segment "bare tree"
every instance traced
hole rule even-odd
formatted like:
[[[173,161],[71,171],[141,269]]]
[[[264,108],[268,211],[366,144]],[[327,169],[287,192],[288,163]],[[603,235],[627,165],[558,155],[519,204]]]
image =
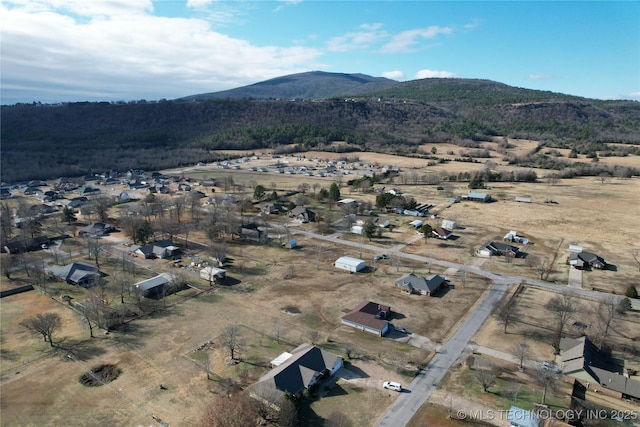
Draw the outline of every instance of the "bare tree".
[[[247,394],[243,393],[237,396],[216,397],[206,410],[200,423],[201,427],[243,427],[255,425],[257,416],[253,403]]]
[[[100,283],[92,287],[87,298],[81,305],[82,309],[81,312],[90,332],[90,337],[94,339],[94,328],[98,327],[102,327],[107,330],[108,326],[106,317],[109,305],[108,296],[104,288]]]
[[[61,318],[57,313],[49,312],[40,313],[27,319],[20,323],[20,325],[26,328],[33,333],[41,335],[43,338],[44,342],[49,342],[53,348],[53,334],[57,332],[61,328],[62,324]]]
[[[273,329],[273,337],[276,342],[279,343],[281,338],[283,327],[281,323],[277,318],[274,322]]]
[[[546,403],[546,396],[549,389],[553,389],[556,385],[558,381],[558,376],[553,370],[543,369],[541,368],[535,371],[534,377],[535,381],[542,387],[542,393],[541,402],[544,406]]]
[[[91,200],[91,205],[93,210],[97,215],[99,219],[103,223],[107,221],[108,217],[108,211],[113,205],[113,201],[111,197],[101,195]]]
[[[578,304],[574,296],[568,292],[564,292],[559,296],[555,296],[546,304],[546,308],[557,321],[557,332],[556,351],[559,351],[559,344],[566,326],[571,319],[578,310]]]
[[[515,299],[506,296],[499,304],[496,308],[494,312],[497,319],[502,323],[504,328],[502,333],[507,334],[507,330],[508,326],[519,319],[520,315],[516,303]]]
[[[103,250],[104,245],[98,237],[88,237],[86,238],[88,258],[95,260],[96,267],[100,268],[99,261],[100,252]]]
[[[117,291],[120,296],[120,303],[124,305],[124,299],[125,293],[127,293],[129,289],[129,285],[130,285],[133,279],[129,273],[119,271],[115,271],[112,277],[111,282],[113,286]]]
[[[483,387],[483,392],[487,393],[491,387],[493,387],[496,383],[496,377],[495,373],[490,370],[484,369],[477,370],[474,379]]]
[[[636,249],[634,251],[633,249],[632,255],[634,259],[638,265],[638,269],[640,272],[640,250]]]
[[[524,370],[524,362],[529,359],[531,355],[531,351],[529,345],[523,340],[516,344],[512,348],[512,353],[517,359],[519,363],[519,370]]]
[[[227,349],[232,360],[236,360],[237,353],[239,349],[240,343],[240,331],[238,325],[228,325],[222,332],[220,337],[223,346]]]

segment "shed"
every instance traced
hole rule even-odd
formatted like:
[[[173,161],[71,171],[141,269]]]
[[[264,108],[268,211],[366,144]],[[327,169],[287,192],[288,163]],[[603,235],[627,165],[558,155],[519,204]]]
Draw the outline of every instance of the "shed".
[[[351,233],[356,234],[362,235],[363,233],[363,226],[359,225],[353,225],[350,230]]]
[[[457,222],[454,220],[449,220],[443,219],[441,224],[442,228],[450,230],[453,230],[457,228]]]
[[[412,221],[408,224],[410,225],[417,229],[421,227],[423,225],[423,221],[421,220],[415,220],[413,221]]]
[[[297,241],[294,239],[292,239],[285,243],[283,246],[288,249],[292,249],[296,247],[297,245]]]
[[[366,267],[366,262],[363,260],[345,256],[341,257],[334,262],[336,267],[350,272],[351,273],[358,272]]]
[[[226,270],[212,266],[208,266],[200,270],[200,277],[205,280],[209,281],[210,283],[222,281],[226,276]]]
[[[533,202],[531,201],[533,200],[529,197],[520,196],[516,196],[515,199],[516,202],[529,203]]]

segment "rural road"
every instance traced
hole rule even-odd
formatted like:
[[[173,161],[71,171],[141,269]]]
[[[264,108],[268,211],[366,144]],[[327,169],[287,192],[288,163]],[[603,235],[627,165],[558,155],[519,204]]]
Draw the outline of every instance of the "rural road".
[[[494,284],[487,294],[467,316],[458,329],[434,356],[428,364],[405,389],[398,397],[376,424],[377,427],[398,426],[406,426],[418,410],[429,398],[452,365],[458,360],[467,347],[470,341],[505,293],[511,284],[522,283],[558,292],[564,291],[568,289],[573,293],[598,300],[610,297],[610,295],[578,288],[570,288],[552,283],[515,276],[498,274],[483,270],[476,266],[458,264],[417,255],[398,252],[393,250],[395,256],[440,266],[469,272],[492,280]],[[292,230],[292,234],[301,234],[310,237],[356,248],[381,253],[390,253],[374,245],[340,239],[338,234],[324,236],[311,232],[299,230]]]
[[[427,400],[450,368],[463,353],[471,339],[491,312],[496,303],[501,299],[508,287],[509,283],[502,281],[496,281],[488,294],[466,318],[459,328],[434,356],[429,364],[421,371],[417,375],[413,382],[406,387],[406,391],[400,394],[377,424],[378,427],[395,426],[404,426],[408,424],[413,416]]]

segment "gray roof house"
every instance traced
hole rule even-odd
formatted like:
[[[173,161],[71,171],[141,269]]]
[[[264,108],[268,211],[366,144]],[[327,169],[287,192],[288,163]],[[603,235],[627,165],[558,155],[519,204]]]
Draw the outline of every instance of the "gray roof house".
[[[179,254],[180,252],[180,248],[176,246],[171,240],[162,240],[143,246],[142,246],[135,251],[136,254],[143,257],[147,259],[169,259]]]
[[[107,224],[100,222],[95,223],[82,228],[78,232],[78,236],[83,237],[102,236],[107,235],[111,232],[117,231],[114,225]]]
[[[260,378],[252,388],[251,397],[259,398],[262,391],[277,389],[281,392],[287,392],[297,397],[306,389],[310,389],[322,380],[335,374],[343,365],[342,357],[307,343],[303,343],[289,353],[284,353],[278,359],[279,365]]]
[[[483,257],[499,256],[518,257],[520,254],[519,248],[514,246],[499,242],[492,242],[487,243],[479,248],[476,255]]]
[[[76,262],[63,266],[58,266],[56,265],[46,268],[46,272],[50,275],[71,284],[78,286],[88,287],[96,284],[100,276],[99,269],[95,266],[82,262]]]
[[[640,378],[634,378],[621,373],[622,369],[609,361],[607,357],[584,335],[578,339],[562,338],[560,342],[560,354],[561,366],[563,373],[594,385],[599,384],[602,388],[614,393],[620,398],[640,399]]]
[[[300,221],[314,222],[315,220],[316,214],[312,211],[307,208],[303,207],[295,207],[294,209],[290,210],[289,215],[296,218],[302,220]]]
[[[351,310],[346,310],[347,312],[341,319],[342,324],[353,327],[360,330],[380,336],[384,336],[389,331],[389,322],[386,320],[389,316],[391,311],[390,307],[373,302],[367,301],[363,301]]]
[[[427,278],[419,277],[413,273],[408,273],[399,278],[395,283],[395,285],[404,291],[410,294],[415,293],[425,295],[433,296],[434,293],[443,288],[447,287],[447,280],[442,276],[435,274],[428,277]]]
[[[601,269],[605,268],[607,264],[605,260],[601,257],[596,254],[588,252],[571,252],[569,257],[567,261],[572,266],[577,269],[582,269],[590,267],[593,268]]]
[[[171,275],[167,273],[162,273],[152,278],[147,279],[137,283],[133,285],[144,297],[149,298],[158,298],[163,295],[164,286],[171,282],[173,279]]]

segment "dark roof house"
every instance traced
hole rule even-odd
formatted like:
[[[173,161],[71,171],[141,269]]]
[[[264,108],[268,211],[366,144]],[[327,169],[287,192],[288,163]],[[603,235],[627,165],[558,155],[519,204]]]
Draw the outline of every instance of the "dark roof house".
[[[33,238],[28,238],[16,237],[11,239],[5,243],[4,249],[7,253],[14,254],[37,250],[42,249],[44,245],[50,245],[51,239],[46,236],[38,236]]]
[[[73,285],[87,287],[95,285],[100,277],[99,269],[95,266],[82,262],[76,262],[63,266],[59,266],[55,265],[47,268],[46,270],[49,275],[57,278]]]
[[[306,389],[311,388],[323,379],[335,374],[343,365],[343,359],[339,356],[305,342],[289,353],[285,353],[280,359],[280,364],[262,377],[258,381],[252,388],[252,396],[259,398],[262,392],[275,389],[281,392],[287,392],[297,397]]]
[[[432,275],[427,278],[419,277],[413,273],[408,273],[399,278],[395,283],[395,285],[408,293],[417,293],[417,294],[433,296],[434,293],[443,288],[447,287],[447,280],[442,276],[436,274]]]
[[[389,331],[389,323],[386,319],[389,317],[391,311],[390,307],[373,302],[367,301],[363,301],[355,307],[347,312],[341,319],[341,323],[354,328],[380,336],[384,336]]]
[[[443,239],[446,240],[453,236],[452,232],[451,231],[441,227],[437,227],[432,230],[432,232],[433,236],[439,239]]]
[[[107,224],[100,222],[95,223],[82,228],[78,232],[79,237],[86,237],[103,236],[107,235],[111,232],[117,231],[114,225]]]
[[[301,220],[301,221],[314,222],[315,220],[316,214],[312,211],[307,208],[303,207],[296,207],[290,211],[289,214],[291,216]]]
[[[180,253],[180,248],[176,246],[171,240],[162,240],[143,246],[142,246],[135,251],[136,254],[142,256],[147,259],[156,259],[154,258],[167,259],[172,258]]]
[[[560,350],[561,366],[563,373],[593,384],[598,384],[602,387],[617,394],[621,398],[627,398],[640,399],[640,379],[636,379],[622,373],[620,368],[611,362],[585,335],[577,339],[563,337],[560,342]]]
[[[587,252],[571,252],[568,259],[568,263],[577,269],[581,269],[590,267],[592,268],[601,269],[605,268],[607,264],[603,258],[593,253]]]
[[[514,246],[499,242],[492,242],[487,243],[478,249],[477,254],[480,256],[490,257],[491,256],[499,256],[518,257],[520,254],[519,248]]]

